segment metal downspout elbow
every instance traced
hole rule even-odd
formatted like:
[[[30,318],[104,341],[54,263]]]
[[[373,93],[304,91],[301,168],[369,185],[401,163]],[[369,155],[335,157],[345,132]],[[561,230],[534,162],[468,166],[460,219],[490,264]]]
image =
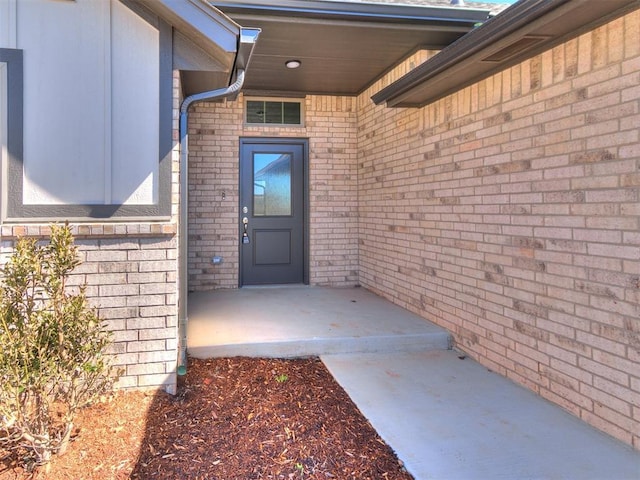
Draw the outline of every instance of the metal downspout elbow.
[[[188,111],[191,105],[204,101],[233,97],[239,92],[244,84],[245,73],[261,30],[256,28],[248,28],[240,27],[239,40],[235,69],[236,77],[234,83],[225,88],[221,88],[192,95],[184,99],[180,107],[179,132],[180,164],[179,168],[180,184],[179,226],[178,277],[179,284],[178,301],[178,361],[177,370],[178,378],[185,376],[187,371],[187,330],[188,316],[187,307],[188,285],[188,170]]]

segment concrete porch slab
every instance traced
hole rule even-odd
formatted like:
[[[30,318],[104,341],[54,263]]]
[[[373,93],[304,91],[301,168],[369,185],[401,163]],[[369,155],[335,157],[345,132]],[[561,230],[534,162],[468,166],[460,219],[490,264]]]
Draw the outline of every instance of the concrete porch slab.
[[[602,433],[531,392],[492,372],[470,359],[461,360],[454,351],[429,351],[413,353],[389,353],[322,356],[323,362],[384,440],[392,447],[416,480],[436,479],[443,480],[550,479],[583,480],[640,480],[640,453]]]
[[[254,287],[189,294],[189,313],[187,333],[188,354],[196,358],[205,358],[231,356],[280,357],[320,356],[325,354],[406,351],[418,351],[449,348],[450,336],[445,330],[401,308],[362,288],[334,288],[300,286]]]

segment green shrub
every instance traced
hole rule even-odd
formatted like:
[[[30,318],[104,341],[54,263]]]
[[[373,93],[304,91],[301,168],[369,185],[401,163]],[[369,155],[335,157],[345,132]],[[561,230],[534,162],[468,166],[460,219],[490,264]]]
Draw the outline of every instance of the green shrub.
[[[106,331],[95,310],[88,305],[84,287],[69,288],[67,284],[71,272],[80,263],[76,247],[69,227],[53,225],[49,244],[40,244],[33,239],[19,238],[12,256],[2,270],[2,283],[0,287],[0,443],[4,448],[23,451],[33,465],[46,464],[54,453],[63,454],[70,438],[76,411],[112,388],[114,379],[104,351],[111,342],[110,334]]]

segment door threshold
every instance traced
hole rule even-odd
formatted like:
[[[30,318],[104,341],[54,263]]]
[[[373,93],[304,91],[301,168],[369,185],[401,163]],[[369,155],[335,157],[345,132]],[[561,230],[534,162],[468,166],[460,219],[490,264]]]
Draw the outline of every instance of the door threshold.
[[[276,284],[254,285],[245,285],[238,287],[244,289],[261,289],[284,288],[307,288],[310,286],[302,283],[291,283],[289,284]]]

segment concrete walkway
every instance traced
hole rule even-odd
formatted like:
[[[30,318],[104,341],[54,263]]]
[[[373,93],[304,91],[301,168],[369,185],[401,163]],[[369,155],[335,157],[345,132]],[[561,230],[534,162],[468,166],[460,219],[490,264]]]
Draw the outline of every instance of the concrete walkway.
[[[318,355],[381,436],[394,450],[416,480],[488,480],[499,479],[640,480],[640,453],[596,430],[543,399],[488,370],[469,358],[463,359],[448,347],[448,335],[440,328],[362,289],[334,289],[315,287],[283,287],[279,288],[249,288],[192,294],[189,299],[188,351],[191,355],[200,357],[233,355],[278,356]]]
[[[640,480],[640,453],[609,437],[540,397],[468,359],[461,360],[454,351],[429,351],[415,353],[336,355],[322,357],[323,362],[381,436],[394,450],[416,480],[432,479],[447,480],[495,479]]]

